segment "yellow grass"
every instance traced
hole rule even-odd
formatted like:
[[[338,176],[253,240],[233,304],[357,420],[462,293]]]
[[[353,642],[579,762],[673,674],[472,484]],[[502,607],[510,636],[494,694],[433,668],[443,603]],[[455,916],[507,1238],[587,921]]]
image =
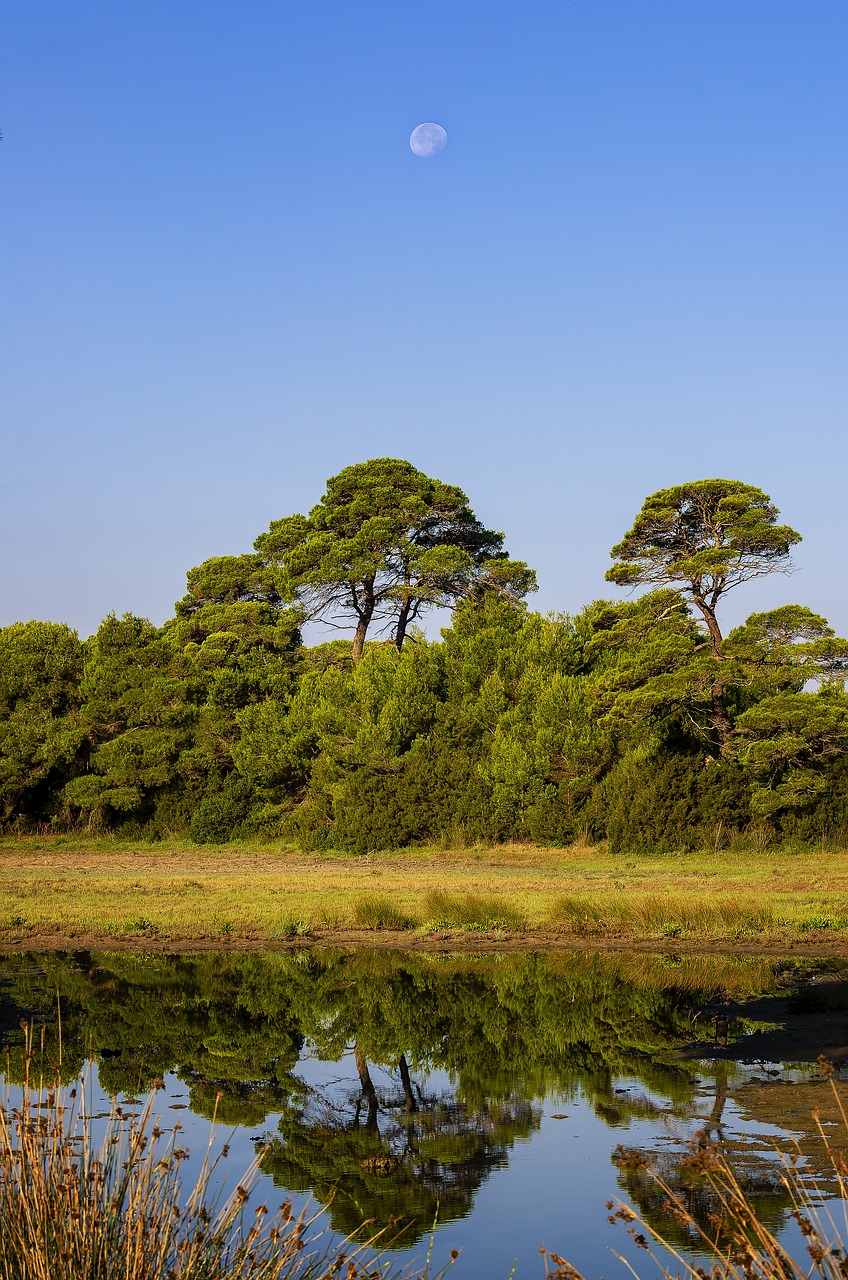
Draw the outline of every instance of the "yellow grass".
[[[363,857],[306,854],[273,845],[206,848],[177,843],[141,846],[106,840],[87,842],[43,837],[0,842],[0,944],[35,936],[111,940],[129,939],[266,941],[335,931],[413,928],[422,933],[478,932],[659,939],[685,938],[807,940],[848,937],[848,858],[836,852],[703,852],[678,856],[623,858],[583,846],[563,850],[516,846],[455,850],[422,849]]]

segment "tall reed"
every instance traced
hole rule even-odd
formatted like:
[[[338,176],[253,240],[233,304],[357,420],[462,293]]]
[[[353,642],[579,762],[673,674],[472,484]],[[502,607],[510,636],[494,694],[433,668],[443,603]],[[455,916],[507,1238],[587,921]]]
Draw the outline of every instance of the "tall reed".
[[[215,1192],[214,1182],[226,1145],[215,1156],[212,1135],[195,1185],[184,1189],[180,1169],[188,1156],[178,1123],[167,1135],[154,1115],[154,1094],[140,1113],[130,1114],[114,1101],[97,1140],[85,1082],[68,1091],[26,1081],[17,1107],[8,1088],[0,1112],[0,1277],[4,1280],[328,1280],[332,1277],[387,1280],[388,1272],[378,1255],[379,1237],[345,1241],[340,1247],[321,1226],[321,1211],[294,1213],[288,1199],[273,1216],[264,1204],[249,1206],[260,1162],[255,1160],[226,1200]],[[422,1269],[394,1270],[393,1276],[426,1277],[430,1258]],[[36,1060],[30,1048],[28,1062]]]
[[[836,1196],[805,1171],[799,1152],[779,1153],[779,1176],[803,1242],[797,1256],[766,1225],[742,1179],[721,1147],[705,1140],[705,1133],[697,1134],[682,1171],[711,1190],[715,1204],[707,1222],[697,1219],[664,1174],[640,1153],[618,1149],[619,1167],[637,1170],[651,1181],[662,1196],[664,1212],[691,1241],[692,1256],[682,1252],[663,1231],[621,1201],[606,1203],[610,1221],[624,1223],[634,1243],[651,1258],[650,1275],[672,1280],[844,1280],[848,1277],[848,1162],[843,1152],[833,1149],[820,1122],[819,1131],[833,1177]],[[581,1273],[560,1255],[543,1250],[547,1280],[583,1280]],[[848,1121],[831,1065],[820,1058],[835,1097],[843,1126],[848,1133]],[[640,1272],[619,1253],[615,1254],[634,1278]]]

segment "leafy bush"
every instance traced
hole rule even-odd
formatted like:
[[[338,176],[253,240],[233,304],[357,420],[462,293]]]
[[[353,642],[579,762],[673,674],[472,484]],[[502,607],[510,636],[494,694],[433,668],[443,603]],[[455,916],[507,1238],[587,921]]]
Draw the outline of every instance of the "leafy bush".
[[[249,812],[252,798],[252,788],[236,775],[231,775],[221,792],[202,800],[193,815],[189,827],[189,837],[197,844],[224,843],[241,834],[243,824]]]

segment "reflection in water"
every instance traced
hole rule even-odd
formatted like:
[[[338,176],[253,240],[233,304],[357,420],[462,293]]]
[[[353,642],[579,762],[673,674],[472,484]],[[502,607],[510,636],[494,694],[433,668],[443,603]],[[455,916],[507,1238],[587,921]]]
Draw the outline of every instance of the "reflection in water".
[[[507,1165],[512,1149],[539,1130],[545,1098],[586,1099],[604,1127],[633,1132],[701,1225],[709,1226],[716,1205],[684,1163],[690,1141],[717,1140],[733,1149],[764,1219],[777,1226],[788,1208],[767,1143],[742,1142],[724,1128],[729,1099],[755,1113],[752,1087],[734,1063],[681,1056],[680,1048],[703,1037],[719,1056],[743,1027],[721,1004],[761,994],[781,983],[805,989],[806,963],[709,956],[684,961],[655,956],[581,954],[448,957],[369,951],[302,951],[169,957],[115,953],[7,957],[0,964],[0,1038],[7,1045],[6,1079],[23,1078],[21,1018],[42,1027],[44,1052],[66,1081],[76,1078],[89,1056],[97,1060],[102,1087],[113,1093],[138,1094],[176,1070],[194,1112],[257,1131],[268,1122],[270,1145],[262,1167],[278,1186],[329,1200],[332,1226],[346,1234],[368,1217],[379,1227],[405,1225],[404,1245],[428,1231],[438,1211],[440,1222],[465,1217],[492,1171]],[[626,1146],[618,1155],[620,1188],[650,1221],[674,1235],[674,1223],[664,1216],[663,1199]]]

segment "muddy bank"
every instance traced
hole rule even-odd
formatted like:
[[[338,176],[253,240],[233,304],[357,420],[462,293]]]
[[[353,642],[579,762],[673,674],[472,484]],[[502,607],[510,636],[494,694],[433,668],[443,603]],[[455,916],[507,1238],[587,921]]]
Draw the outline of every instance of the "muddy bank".
[[[302,935],[273,939],[263,936],[213,933],[184,936],[174,933],[115,934],[106,932],[49,930],[0,933],[0,954],[27,951],[101,950],[134,952],[199,953],[214,951],[265,951],[320,946],[365,947],[442,954],[471,954],[508,952],[643,952],[671,956],[695,954],[841,958],[848,960],[848,938],[810,934],[804,937],[770,936],[745,939],[698,938],[652,939],[620,934],[586,936],[539,930],[511,933],[504,937],[458,929],[426,933],[416,930],[369,930],[328,927],[316,928]]]
[[[713,1038],[694,1041],[680,1052],[684,1058],[723,1060],[745,1063],[815,1063],[820,1057],[837,1066],[848,1064],[848,981],[842,975],[824,972],[784,993],[716,1004],[703,1012],[706,1023],[712,1022]],[[735,1019],[777,1024],[774,1028],[758,1030],[738,1038],[727,1035],[725,1027]],[[761,1083],[769,1083],[773,1076]]]

